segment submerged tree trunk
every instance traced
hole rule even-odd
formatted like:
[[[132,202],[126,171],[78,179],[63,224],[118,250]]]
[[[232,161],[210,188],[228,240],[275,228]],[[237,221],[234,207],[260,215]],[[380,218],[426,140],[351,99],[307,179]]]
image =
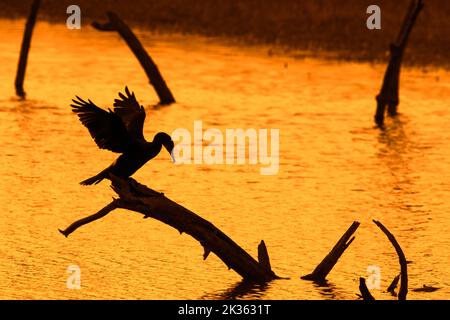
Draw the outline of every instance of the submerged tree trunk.
[[[24,98],[26,94],[23,86],[25,75],[32,35],[35,24],[38,11],[40,4],[40,0],[33,0],[30,13],[26,23],[21,48],[18,66],[17,72],[15,80],[15,87],[16,93],[19,97]]]
[[[319,282],[324,281],[328,274],[332,269],[344,252],[353,241],[355,238],[353,235],[356,231],[360,224],[359,222],[355,221],[340,239],[330,252],[314,270],[312,273],[301,277],[301,279],[314,281]]]
[[[384,117],[386,106],[388,107],[388,114],[394,117],[397,113],[397,109],[399,102],[399,81],[401,65],[404,52],[408,39],[417,17],[423,7],[423,0],[411,0],[410,6],[405,17],[401,28],[395,43],[390,45],[390,60],[385,73],[382,86],[380,92],[376,97],[377,105],[375,117],[375,121],[378,126],[382,127],[384,123]]]
[[[160,104],[166,105],[174,103],[176,101],[156,65],[128,25],[120,19],[118,15],[112,12],[106,12],[109,20],[106,24],[101,24],[93,21],[92,26],[100,31],[117,31],[125,41],[136,57],[145,71],[160,100]]]
[[[197,240],[204,247],[204,253],[203,258],[206,259],[211,252],[215,253],[226,265],[229,269],[233,269],[247,281],[265,282],[278,278],[271,269],[266,246],[262,240],[259,246],[258,251],[259,262],[252,258],[249,254],[211,223],[159,193],[137,182],[133,179],[123,180],[116,177],[111,177],[113,190],[119,195],[119,198],[114,200],[104,208],[95,214],[72,223],[69,227],[64,230],[59,231],[67,237],[78,228],[103,217],[113,210],[119,208],[131,210],[143,214],[145,219],[151,217],[171,226],[176,229],[181,233],[185,232]]]

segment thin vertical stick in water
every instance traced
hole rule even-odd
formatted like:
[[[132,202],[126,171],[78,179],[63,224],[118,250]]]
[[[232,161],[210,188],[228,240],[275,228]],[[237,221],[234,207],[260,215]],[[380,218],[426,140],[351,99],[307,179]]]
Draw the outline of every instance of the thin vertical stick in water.
[[[22,44],[21,49],[17,72],[16,76],[15,83],[16,94],[20,97],[25,98],[25,92],[23,86],[28,57],[31,41],[33,31],[36,21],[38,11],[40,4],[41,0],[33,0],[30,14],[26,23]]]

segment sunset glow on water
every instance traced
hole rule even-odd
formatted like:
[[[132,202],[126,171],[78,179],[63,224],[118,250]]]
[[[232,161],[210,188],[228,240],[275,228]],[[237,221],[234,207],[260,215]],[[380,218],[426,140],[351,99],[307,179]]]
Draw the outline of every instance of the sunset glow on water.
[[[177,103],[167,107],[153,108],[158,100],[138,62],[116,33],[100,33],[91,28],[70,31],[63,25],[40,22],[36,25],[26,78],[27,100],[15,98],[13,85],[24,24],[24,20],[0,20],[3,40],[0,44],[0,58],[3,66],[0,75],[0,119],[2,155],[0,197],[3,206],[0,223],[0,299],[220,299],[224,298],[261,299],[356,299],[360,276],[367,277],[367,266],[379,266],[381,271],[381,290],[370,290],[377,299],[396,299],[384,291],[399,272],[398,258],[393,247],[371,220],[379,220],[394,233],[409,261],[409,299],[447,299],[450,293],[450,203],[450,150],[449,111],[450,73],[444,69],[411,67],[402,69],[399,118],[387,120],[384,132],[374,126],[375,96],[379,90],[386,65],[272,55],[263,47],[234,46],[196,36],[158,35],[140,30],[136,33],[155,60],[176,97]],[[215,128],[224,133],[229,128],[279,129],[279,169],[275,175],[261,175],[259,164],[229,165],[188,164],[174,165],[164,152],[141,168],[133,177],[211,222],[256,258],[259,241],[265,240],[273,269],[278,275],[290,278],[236,291],[242,277],[226,267],[213,253],[203,262],[203,248],[193,239],[157,221],[129,211],[117,210],[100,220],[81,228],[67,239],[57,231],[75,220],[96,212],[105,206],[115,194],[106,180],[95,186],[82,187],[79,182],[97,173],[114,161],[116,154],[98,149],[69,106],[75,95],[88,98],[103,108],[110,107],[117,95],[127,85],[147,111],[144,133],[150,140],[159,131],[171,132],[182,127],[193,133],[195,121],[202,121],[203,129]],[[329,275],[327,287],[299,279],[313,270],[354,220],[361,222],[354,241]],[[81,289],[67,289],[67,267],[78,265],[81,271]],[[439,287],[437,291],[429,293],[412,291],[425,285]]]

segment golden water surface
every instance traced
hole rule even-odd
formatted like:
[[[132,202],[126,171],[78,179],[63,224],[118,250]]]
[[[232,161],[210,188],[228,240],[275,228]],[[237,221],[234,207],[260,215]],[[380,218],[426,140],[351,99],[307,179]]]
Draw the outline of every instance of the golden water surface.
[[[372,126],[376,95],[386,66],[267,55],[264,49],[223,45],[216,41],[187,36],[164,36],[143,32],[137,33],[157,63],[178,102],[170,107],[154,109],[157,98],[137,61],[117,34],[99,32],[85,26],[80,30],[68,30],[62,25],[36,24],[25,84],[28,96],[24,102],[15,98],[13,86],[24,21],[1,20],[0,127],[1,162],[0,169],[0,299],[199,299],[239,298],[286,299],[357,299],[359,276],[368,277],[367,266],[381,267],[381,290],[371,290],[376,299],[393,299],[385,290],[399,270],[398,258],[387,238],[370,220],[377,219],[384,223],[397,238],[409,261],[409,299],[430,299],[449,298],[450,290],[450,203],[450,115],[448,99],[450,95],[450,73],[442,70],[403,69],[402,73],[400,118],[387,121],[387,130],[381,131]],[[77,219],[96,212],[108,203],[114,194],[106,180],[97,186],[83,187],[77,183],[95,174],[112,162],[117,155],[98,149],[68,105],[75,94],[92,100],[100,106],[108,107],[126,84],[148,110],[144,133],[150,141],[155,132],[186,128],[192,131],[194,120],[202,120],[204,129],[217,128],[224,132],[226,128],[280,128],[280,170],[275,176],[260,176],[260,165],[173,165],[165,151],[137,172],[134,177],[212,222],[255,257],[261,238],[266,242],[274,271],[290,280],[276,280],[264,286],[240,286],[240,277],[212,254],[203,262],[201,246],[191,238],[159,222],[133,212],[117,210],[100,220],[83,227],[66,239],[57,231]],[[327,286],[321,286],[299,279],[317,265],[355,219],[361,222],[355,240],[329,275]],[[68,289],[66,284],[70,264],[81,268],[81,289]],[[429,293],[411,291],[424,285],[439,287],[437,291]]]

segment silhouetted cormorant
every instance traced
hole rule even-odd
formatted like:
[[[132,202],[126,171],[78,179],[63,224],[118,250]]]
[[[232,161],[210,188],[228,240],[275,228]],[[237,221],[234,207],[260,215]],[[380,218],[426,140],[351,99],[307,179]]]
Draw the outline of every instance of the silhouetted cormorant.
[[[109,178],[109,173],[122,178],[127,178],[133,174],[147,162],[159,154],[163,145],[171,155],[173,160],[175,161],[172,154],[174,144],[170,136],[164,132],[160,132],[156,134],[152,142],[148,142],[144,139],[143,132],[143,127],[146,114],[144,109],[137,101],[134,94],[129,91],[126,86],[125,91],[126,95],[119,93],[120,100],[115,98],[114,107],[114,111],[110,110],[106,111],[98,107],[90,100],[87,102],[76,95],[77,100],[73,99],[74,104],[71,103],[72,111],[76,113],[83,125],[87,127],[92,137],[99,148],[122,154],[110,166],[98,174],[80,183],[82,185],[87,185],[96,184],[105,178]]]

